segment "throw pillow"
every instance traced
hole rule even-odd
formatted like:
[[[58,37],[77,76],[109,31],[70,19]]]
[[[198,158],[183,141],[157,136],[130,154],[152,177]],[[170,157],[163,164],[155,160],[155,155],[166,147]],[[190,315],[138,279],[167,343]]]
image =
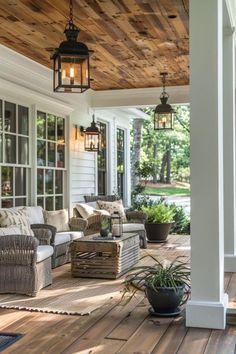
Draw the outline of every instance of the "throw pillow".
[[[29,218],[27,213],[26,210],[22,209],[15,209],[15,211],[12,207],[11,209],[0,209],[0,226],[3,227],[7,227],[16,226],[20,228],[20,233],[24,235],[27,235],[34,236],[34,234],[30,226]]]
[[[81,216],[82,218],[86,219],[90,216],[94,214],[95,209],[91,206],[84,203],[78,203],[77,205],[76,203],[76,208]]]
[[[13,226],[11,227],[0,227],[0,236],[16,235],[20,235],[21,233],[21,231],[19,227],[15,227]]]
[[[69,225],[69,219],[68,210],[66,209],[61,209],[63,210],[49,211],[44,210],[44,213],[45,223],[52,226],[56,227],[57,231],[57,232],[68,231],[70,230]]]
[[[94,214],[96,214],[104,216],[109,216],[109,218],[111,214],[106,210],[100,209],[96,209],[95,211],[94,209]]]
[[[126,215],[125,216],[125,211],[124,209],[122,200],[118,200],[113,202],[110,202],[98,200],[97,203],[100,209],[104,209],[108,211],[111,214],[115,213],[113,212],[118,212],[122,218],[122,222],[124,223],[127,222]]]

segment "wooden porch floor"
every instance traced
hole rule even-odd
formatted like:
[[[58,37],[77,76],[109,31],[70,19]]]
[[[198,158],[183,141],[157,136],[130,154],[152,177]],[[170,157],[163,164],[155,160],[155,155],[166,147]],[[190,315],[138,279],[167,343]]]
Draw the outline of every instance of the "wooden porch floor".
[[[71,316],[13,310],[0,309],[0,331],[23,333],[24,337],[4,351],[5,354],[9,353],[30,354],[35,353],[39,354],[48,353],[56,354],[61,353],[65,354],[78,353],[84,354],[93,353],[111,354],[116,353],[129,354],[127,353],[146,354],[152,353],[159,354],[231,354],[235,353],[236,337],[236,315],[228,318],[229,323],[225,331],[204,329],[186,328],[184,321],[184,312],[179,318],[161,318],[148,315],[148,305],[142,294],[125,305],[117,304],[107,305],[88,316]],[[148,251],[161,258],[173,259],[178,255],[185,255],[189,258],[189,236],[179,236],[170,236],[167,244],[149,244]],[[226,273],[225,283],[232,305],[236,300],[236,274]],[[63,273],[63,266],[54,271]]]

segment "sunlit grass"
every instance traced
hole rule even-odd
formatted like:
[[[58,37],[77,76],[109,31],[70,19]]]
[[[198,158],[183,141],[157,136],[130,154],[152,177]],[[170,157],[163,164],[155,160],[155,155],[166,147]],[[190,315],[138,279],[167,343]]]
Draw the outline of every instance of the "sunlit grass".
[[[159,188],[151,187],[146,187],[144,191],[144,193],[151,195],[166,196],[189,196],[190,194],[190,189],[181,187],[182,188],[176,187],[166,187],[162,188],[158,187]]]

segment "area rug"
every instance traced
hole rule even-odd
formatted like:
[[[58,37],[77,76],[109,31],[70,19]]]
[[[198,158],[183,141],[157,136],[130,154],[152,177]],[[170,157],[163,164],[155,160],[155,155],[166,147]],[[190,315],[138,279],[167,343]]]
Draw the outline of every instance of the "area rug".
[[[7,294],[0,294],[0,308],[15,309],[51,313],[73,315],[88,315],[94,311],[104,306],[111,304],[121,298],[122,279],[114,280],[78,278],[71,278],[70,265],[66,265],[53,271],[53,284],[41,290],[36,297],[30,297],[25,295]]]
[[[6,349],[8,347],[14,343],[23,336],[22,334],[14,333],[10,333],[0,332],[0,351],[2,351]]]

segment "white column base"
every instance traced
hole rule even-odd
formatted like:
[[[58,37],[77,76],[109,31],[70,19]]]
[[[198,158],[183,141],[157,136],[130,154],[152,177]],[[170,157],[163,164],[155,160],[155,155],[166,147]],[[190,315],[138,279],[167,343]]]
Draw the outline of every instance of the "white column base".
[[[220,329],[224,329],[226,325],[226,313],[228,302],[228,295],[225,293],[223,296],[222,302],[211,302],[195,301],[189,300],[186,307],[186,327],[198,327],[203,328]]]
[[[234,254],[225,254],[224,257],[224,271],[227,272],[236,272],[236,255]]]

